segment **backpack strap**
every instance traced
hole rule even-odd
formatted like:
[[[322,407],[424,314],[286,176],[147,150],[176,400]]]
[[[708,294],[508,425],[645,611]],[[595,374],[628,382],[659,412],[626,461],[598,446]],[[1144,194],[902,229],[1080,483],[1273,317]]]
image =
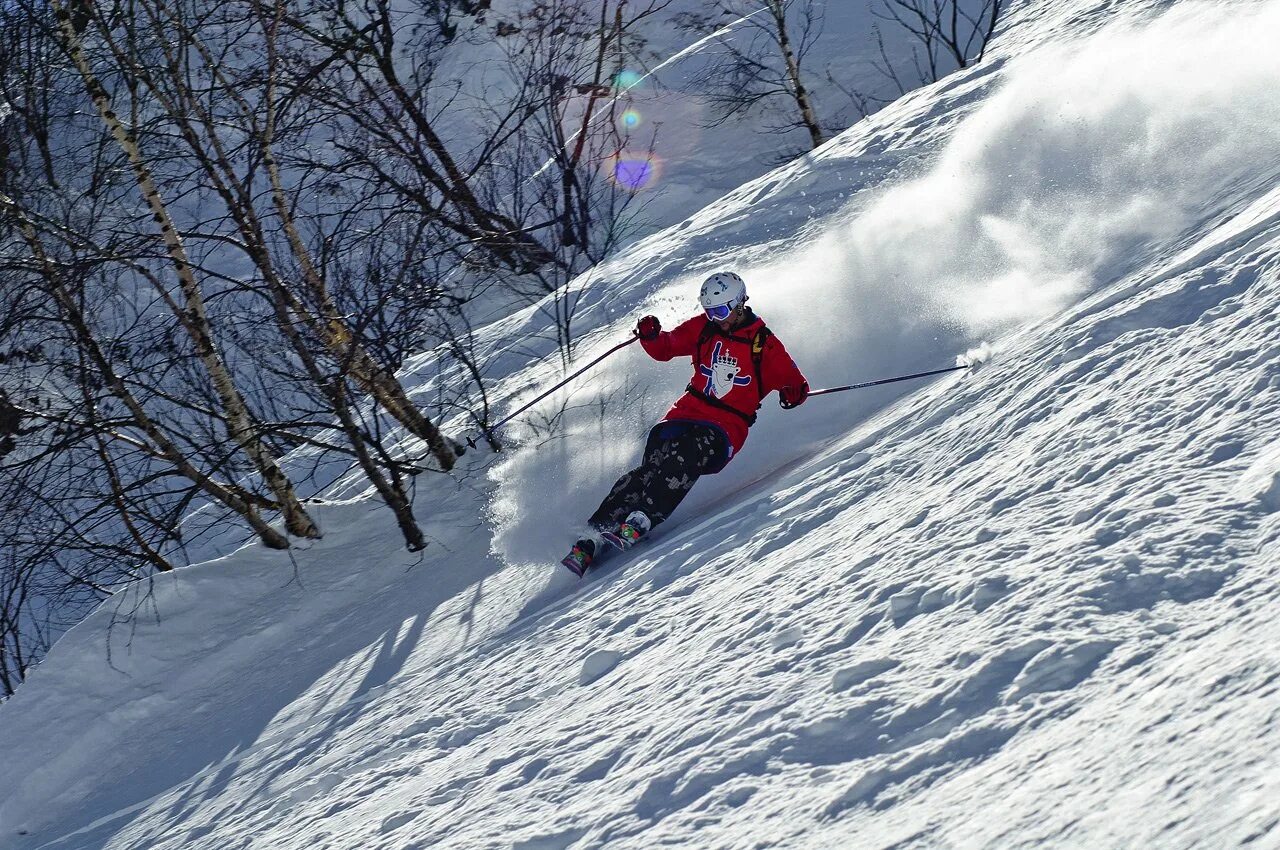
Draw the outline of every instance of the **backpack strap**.
[[[704,345],[713,337],[720,333],[720,328],[709,319],[707,319],[699,334],[696,345],[694,359],[695,365],[701,363],[701,352]]]
[[[757,417],[755,413],[747,413],[728,404],[720,399],[697,388],[691,383],[686,386],[686,392],[694,396],[712,406],[733,414],[744,420],[750,428],[756,421]]]
[[[751,344],[752,359],[757,371],[762,360],[764,348],[768,338],[773,333],[763,324],[753,337],[749,338],[722,331],[716,323],[708,319],[700,331],[696,345],[695,359],[700,362],[702,346],[713,338],[718,336],[733,341]]]
[[[757,389],[762,403],[765,396],[762,379],[762,363],[765,346],[772,333],[767,327],[762,325],[753,338],[751,345],[751,354]]]

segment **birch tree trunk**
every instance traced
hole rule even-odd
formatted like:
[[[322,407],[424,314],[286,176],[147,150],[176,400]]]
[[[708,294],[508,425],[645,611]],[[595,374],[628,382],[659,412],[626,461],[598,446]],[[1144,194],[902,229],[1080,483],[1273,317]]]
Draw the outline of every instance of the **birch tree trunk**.
[[[88,64],[80,33],[62,0],[50,0],[64,46],[77,69],[99,115],[130,162],[138,187],[153,215],[178,278],[185,304],[177,314],[178,320],[194,343],[196,353],[209,376],[223,408],[230,436],[250,460],[278,501],[289,532],[298,537],[319,538],[321,533],[301,504],[288,477],[262,441],[241,395],[214,341],[203,298],[180,236],[136,141],[114,112],[109,95]]]
[[[265,243],[262,224],[250,197],[237,197],[232,187],[243,189],[218,138],[218,124],[202,105],[187,97],[177,104],[153,86],[152,90],[181,129],[186,140],[238,222],[246,239],[252,243],[250,255],[275,293],[345,369],[362,391],[368,393],[411,433],[423,440],[443,472],[453,469],[458,455],[454,445],[410,398],[391,370],[372,356],[351,331],[337,307],[296,224],[275,151],[276,121],[276,34],[284,13],[282,3],[274,3],[269,17],[261,5],[255,4],[268,56],[262,109],[256,109],[239,95],[201,39],[174,15],[166,17],[162,3],[156,0],[157,22],[167,25],[194,48],[225,95],[236,104],[256,142],[269,182],[273,207],[302,275],[302,282],[319,312],[312,310],[276,272]],[[196,134],[187,127],[190,114],[198,117],[212,146],[212,157],[203,149]],[[175,63],[171,73],[181,73]]]
[[[784,62],[788,79],[793,97],[801,114],[802,122],[811,136],[811,145],[815,149],[822,145],[825,140],[809,93],[802,80],[799,63],[792,46],[786,20],[786,3],[782,0],[769,0],[769,7],[774,19],[777,30],[778,43]]]
[[[115,370],[95,337],[80,307],[62,282],[60,274],[44,250],[35,227],[19,205],[6,195],[0,194],[0,205],[10,210],[55,299],[66,316],[79,344],[95,367],[114,396],[128,409],[136,424],[154,445],[154,453],[171,464],[177,471],[211,497],[243,517],[266,546],[275,549],[288,549],[288,539],[264,521],[251,501],[202,472],[189,461],[179,447],[147,413],[144,407]]]

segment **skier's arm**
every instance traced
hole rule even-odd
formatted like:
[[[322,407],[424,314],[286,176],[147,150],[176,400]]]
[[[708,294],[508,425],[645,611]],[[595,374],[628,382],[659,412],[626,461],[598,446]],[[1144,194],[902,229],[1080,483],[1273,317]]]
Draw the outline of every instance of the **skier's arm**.
[[[808,387],[807,380],[782,343],[775,335],[771,335],[766,343],[762,367],[762,377],[766,395],[770,392],[787,388],[798,391],[803,387],[806,395]]]
[[[702,316],[695,316],[669,332],[664,331],[649,339],[641,338],[641,345],[652,358],[659,361],[667,361],[677,357],[694,355],[698,337],[705,320]]]

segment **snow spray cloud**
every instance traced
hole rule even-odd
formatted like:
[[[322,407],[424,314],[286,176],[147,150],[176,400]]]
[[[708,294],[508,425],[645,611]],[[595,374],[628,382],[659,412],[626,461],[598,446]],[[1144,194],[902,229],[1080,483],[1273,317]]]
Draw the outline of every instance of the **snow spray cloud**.
[[[1274,38],[1280,31],[1280,1],[1229,6],[1187,3],[1152,21],[1114,25],[1075,43],[1036,50],[1012,64],[999,91],[962,123],[927,174],[889,190],[855,220],[814,247],[822,265],[839,263],[826,277],[857,311],[880,323],[900,308],[971,334],[998,333],[1051,314],[1093,288],[1125,276],[1259,185],[1274,185],[1280,161],[1280,61]],[[904,330],[919,330],[914,320]]]
[[[1001,84],[982,105],[955,125],[949,141],[919,177],[893,185],[807,247],[769,266],[747,271],[754,298],[777,329],[799,328],[787,336],[789,347],[816,387],[950,365],[962,351],[969,360],[987,360],[994,340],[1054,314],[1093,291],[1150,267],[1152,260],[1167,257],[1228,211],[1280,182],[1280,58],[1273,41],[1280,28],[1280,0],[1232,5],[1185,3],[1156,18],[1130,18],[1073,42],[1039,48],[1006,65]],[[918,384],[836,397],[845,428]],[[779,440],[803,436],[803,416],[777,426]]]
[[[955,126],[950,140],[920,177],[889,187],[810,245],[770,265],[743,270],[755,305],[779,334],[816,387],[952,364],[956,354],[1052,315],[1100,286],[1122,279],[1175,249],[1222,213],[1280,180],[1280,60],[1273,35],[1280,30],[1280,0],[1231,6],[1183,3],[1158,18],[1120,22],[1072,43],[1038,48],[1005,66],[1001,88]],[[616,476],[637,460],[645,428],[679,392],[688,376],[684,367],[655,367],[634,350],[607,363],[592,386],[581,387],[583,401],[642,379],[650,400],[647,410],[617,403],[595,420],[580,414],[558,440],[515,454],[499,472],[497,547],[518,561],[564,549],[571,523],[588,515]],[[804,453],[816,441],[845,431],[914,385],[901,385],[816,400],[823,412],[764,410],[744,452],[721,474],[699,485],[689,499],[693,512]],[[650,305],[666,320],[692,314],[698,274],[665,285]],[[555,529],[555,540],[540,540],[541,529]]]

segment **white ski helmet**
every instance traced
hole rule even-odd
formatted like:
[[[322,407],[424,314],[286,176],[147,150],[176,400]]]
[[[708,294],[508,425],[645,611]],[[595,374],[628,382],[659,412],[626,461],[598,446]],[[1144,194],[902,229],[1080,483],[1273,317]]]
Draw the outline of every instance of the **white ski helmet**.
[[[743,305],[747,299],[747,294],[744,280],[737,274],[733,272],[718,272],[705,279],[701,287],[699,300],[704,310],[728,306],[731,310]]]

